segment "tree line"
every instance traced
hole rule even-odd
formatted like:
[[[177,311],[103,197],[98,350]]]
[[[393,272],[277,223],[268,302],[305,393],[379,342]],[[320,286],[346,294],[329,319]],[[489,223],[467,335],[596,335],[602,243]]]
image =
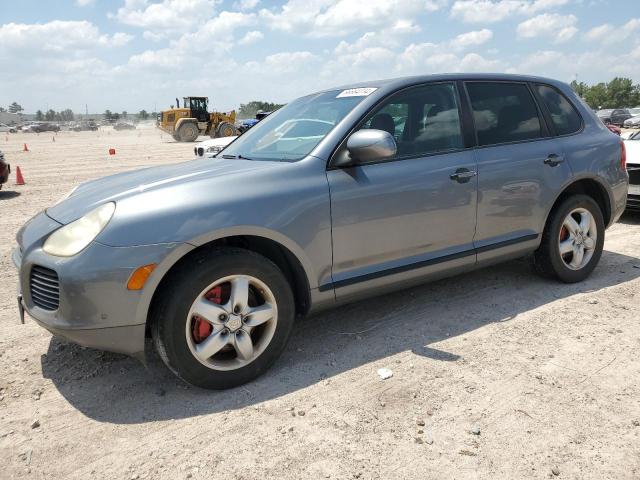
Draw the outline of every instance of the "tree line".
[[[627,107],[631,108],[640,106],[640,84],[634,84],[632,80],[628,78],[617,77],[608,82],[602,82],[592,85],[575,81],[571,82],[571,86],[576,93],[594,110],[605,109],[625,108]]]
[[[261,101],[256,101],[254,100],[245,104],[241,104],[238,111],[238,116],[241,118],[254,118],[258,111],[269,112],[275,111],[283,106],[283,104],[278,104],[269,102]]]

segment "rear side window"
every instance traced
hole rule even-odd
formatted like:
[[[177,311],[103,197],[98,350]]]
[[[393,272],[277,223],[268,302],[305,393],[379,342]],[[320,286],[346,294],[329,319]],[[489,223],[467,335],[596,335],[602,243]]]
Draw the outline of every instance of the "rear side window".
[[[543,100],[551,116],[556,131],[558,135],[567,135],[579,131],[582,125],[582,120],[579,114],[574,107],[565,96],[555,89],[549,86],[543,85],[536,85],[536,89]]]
[[[479,145],[483,146],[536,139],[542,137],[541,124],[536,105],[528,87],[524,84],[510,83],[472,82],[466,84],[472,107]]]

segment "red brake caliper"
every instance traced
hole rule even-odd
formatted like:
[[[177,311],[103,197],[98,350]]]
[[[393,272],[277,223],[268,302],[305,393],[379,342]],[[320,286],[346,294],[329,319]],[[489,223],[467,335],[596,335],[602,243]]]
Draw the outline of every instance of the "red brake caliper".
[[[205,340],[212,332],[213,328],[210,323],[198,316],[194,316],[192,324],[192,337],[195,343],[198,344]],[[222,285],[220,285],[215,287],[205,294],[205,298],[213,303],[222,304],[222,293],[223,295]]]
[[[560,240],[561,242],[567,240],[569,237],[569,232],[567,228],[563,225],[560,232]]]

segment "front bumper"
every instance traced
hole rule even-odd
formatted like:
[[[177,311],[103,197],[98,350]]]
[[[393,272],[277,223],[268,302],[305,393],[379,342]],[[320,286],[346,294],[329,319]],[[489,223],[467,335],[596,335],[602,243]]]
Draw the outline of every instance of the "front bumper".
[[[143,352],[145,332],[146,316],[153,292],[169,266],[165,267],[163,263],[179,250],[183,244],[162,244],[128,247],[113,247],[94,242],[76,256],[65,258],[48,255],[42,249],[42,245],[50,233],[61,226],[42,212],[29,222],[18,234],[19,247],[13,251],[12,258],[19,271],[18,295],[22,295],[22,304],[31,317],[39,324],[52,333],[84,346],[133,355]],[[54,271],[58,278],[58,304],[56,309],[44,308],[31,295],[31,275],[33,267],[42,267]],[[128,279],[136,268],[153,263],[158,265],[142,290],[132,291],[126,288]]]
[[[640,211],[640,164],[633,164],[631,165],[627,165],[627,169],[629,176],[629,187],[627,199],[627,210]]]

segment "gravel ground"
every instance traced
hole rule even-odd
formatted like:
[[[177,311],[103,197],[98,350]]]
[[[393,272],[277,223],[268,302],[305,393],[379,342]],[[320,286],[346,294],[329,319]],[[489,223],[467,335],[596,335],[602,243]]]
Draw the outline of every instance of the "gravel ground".
[[[18,227],[81,181],[129,169],[191,158],[193,144],[177,144],[152,128],[133,131],[11,135],[0,138],[0,145],[13,167],[20,166],[28,185],[14,186],[14,174],[0,195],[0,478],[218,479],[344,479],[515,478],[640,479],[640,315],[640,216],[626,216],[608,231],[602,262],[588,281],[578,285],[562,285],[532,276],[525,261],[517,261],[347,306],[299,322],[285,356],[265,376],[247,386],[224,392],[206,392],[178,382],[153,355],[147,368],[131,358],[74,346],[57,339],[28,320],[19,326],[15,295],[16,273],[9,256]],[[389,368],[394,376],[383,381],[376,371]],[[116,156],[106,155],[110,147],[116,148]],[[25,141],[31,152],[21,152]]]

